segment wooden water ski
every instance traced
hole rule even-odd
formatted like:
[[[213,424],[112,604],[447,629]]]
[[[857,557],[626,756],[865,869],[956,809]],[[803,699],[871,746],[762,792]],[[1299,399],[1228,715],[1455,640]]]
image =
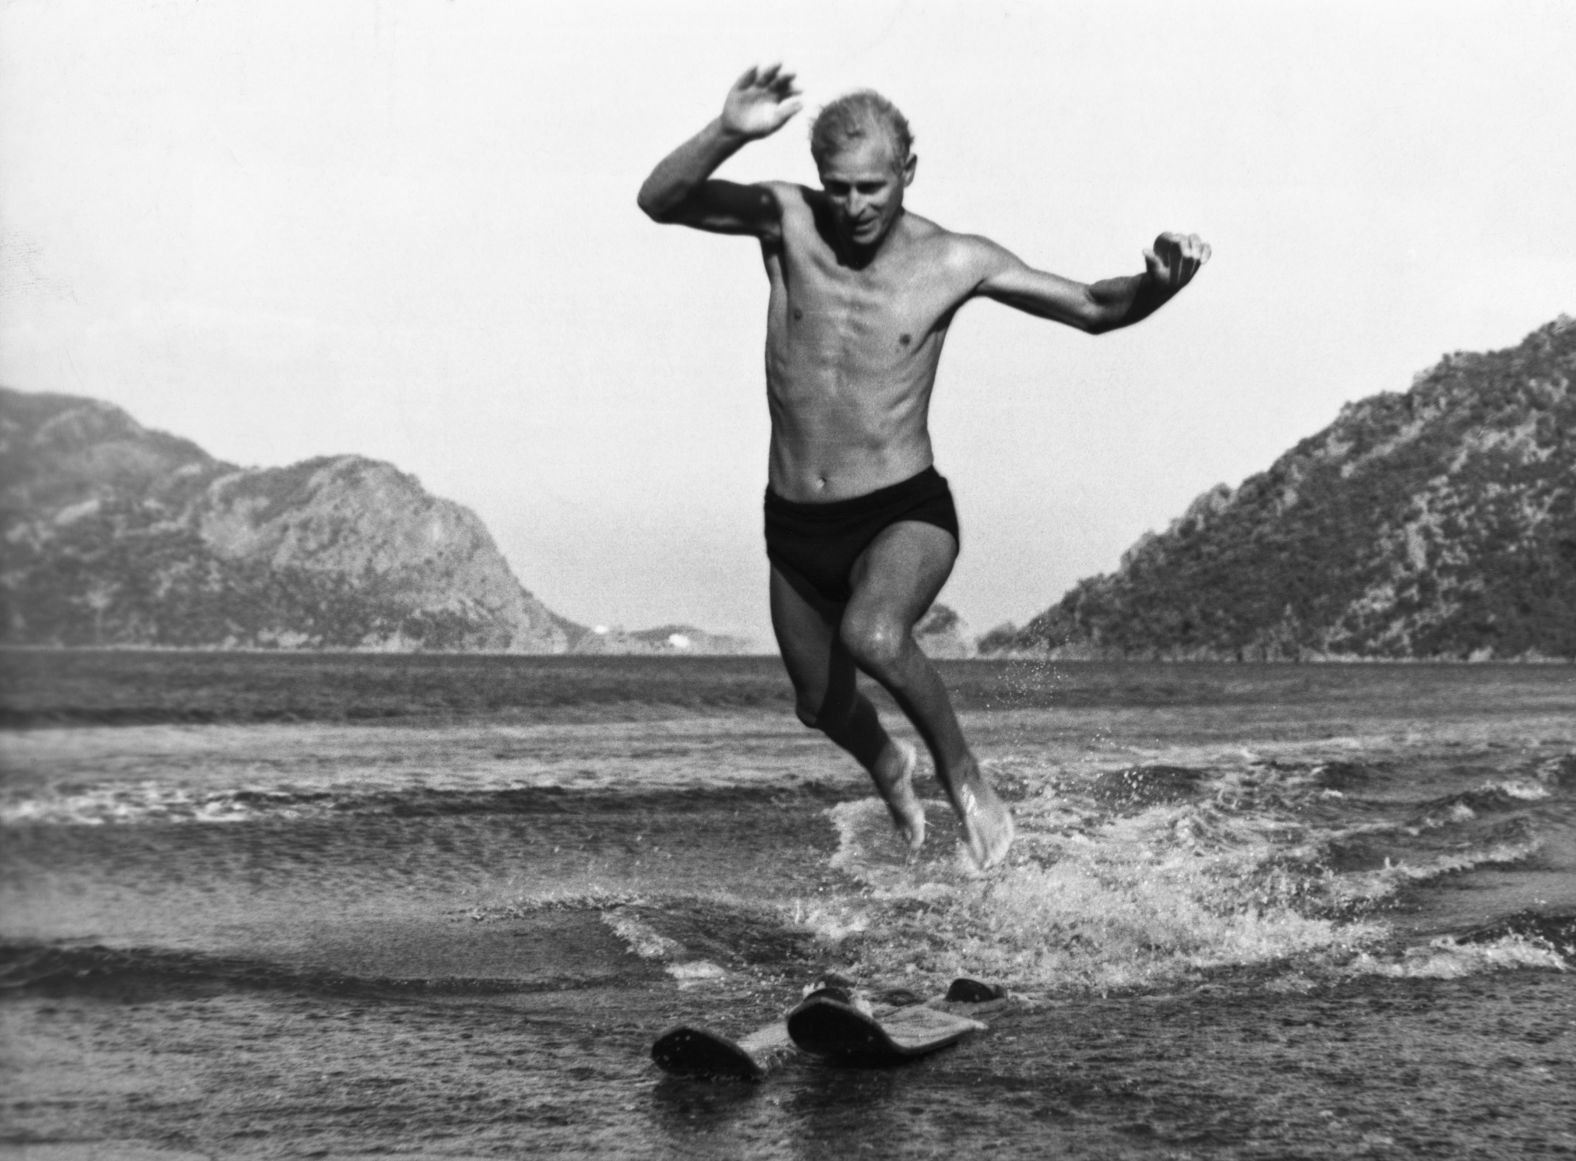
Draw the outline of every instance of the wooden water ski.
[[[680,1025],[663,1034],[652,1046],[652,1059],[659,1067],[670,1074],[699,1078],[720,1078],[759,1081],[796,1052],[782,1017],[737,1041],[705,1026]],[[851,990],[842,983],[819,982],[805,998],[828,996],[846,1000],[851,998]]]
[[[652,1060],[666,1072],[683,1077],[761,1081],[800,1049],[857,1063],[888,1064],[924,1055],[985,1027],[980,1021],[931,1005],[942,1005],[976,1013],[998,1009],[1006,1003],[1001,989],[962,979],[955,981],[946,996],[924,1003],[879,1006],[867,1015],[845,987],[824,987],[810,993],[790,1014],[787,1023],[781,1018],[737,1040],[700,1025],[681,1025],[668,1030],[652,1045]],[[808,1041],[794,1042],[795,1022]],[[876,1038],[868,1045],[860,1037],[869,1035],[873,1026]]]
[[[726,1078],[756,1081],[762,1080],[796,1050],[783,1022],[779,1020],[739,1040],[732,1039],[705,1027],[680,1025],[668,1031],[655,1042],[652,1049],[652,1058],[663,1070],[675,1075],[702,1078]]]
[[[931,1002],[898,1007],[868,1009],[848,999],[818,993],[807,998],[788,1015],[787,1028],[790,1038],[800,1049],[815,1055],[861,1065],[892,1065],[927,1055],[988,1027],[983,1022],[958,1010],[948,1010]],[[958,980],[945,998],[958,1009],[977,1013],[998,1008],[1006,1002],[1000,990],[972,981]]]

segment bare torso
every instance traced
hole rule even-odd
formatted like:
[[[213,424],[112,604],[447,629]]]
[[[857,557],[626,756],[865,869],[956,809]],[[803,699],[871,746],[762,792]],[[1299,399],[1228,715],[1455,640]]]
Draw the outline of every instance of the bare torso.
[[[774,492],[791,501],[829,501],[860,495],[905,479],[932,464],[927,412],[943,344],[955,311],[974,289],[965,264],[957,261],[961,238],[912,213],[903,213],[870,261],[855,265],[842,258],[815,191],[788,184],[773,187],[781,203],[782,237],[762,245],[770,286],[766,348],[766,375],[771,422],[769,481]]]

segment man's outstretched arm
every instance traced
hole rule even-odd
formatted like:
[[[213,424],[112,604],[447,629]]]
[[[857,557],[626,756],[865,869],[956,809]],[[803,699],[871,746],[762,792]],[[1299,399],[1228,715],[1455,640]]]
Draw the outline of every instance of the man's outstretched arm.
[[[1210,256],[1212,249],[1195,235],[1167,233],[1158,236],[1152,249],[1144,251],[1146,269],[1144,274],[1118,277],[1085,284],[1033,269],[994,243],[978,240],[973,258],[984,267],[975,293],[1043,318],[1061,322],[1095,335],[1134,324],[1153,313],[1186,286]]]
[[[721,115],[663,159],[642,185],[636,204],[656,222],[682,224],[714,232],[765,235],[775,230],[780,220],[775,196],[766,188],[711,179],[711,174],[746,143],[773,134],[801,109],[793,74],[775,65],[747,70],[729,91]]]

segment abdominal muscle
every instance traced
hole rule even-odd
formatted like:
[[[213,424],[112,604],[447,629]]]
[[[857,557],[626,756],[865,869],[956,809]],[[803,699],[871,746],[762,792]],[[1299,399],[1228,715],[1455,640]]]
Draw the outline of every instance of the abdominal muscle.
[[[937,232],[929,223],[902,222],[879,258],[861,271],[843,266],[810,225],[807,213],[786,216],[783,248],[766,256],[771,292],[768,308],[765,368],[772,429],[769,469],[770,488],[784,499],[800,502],[828,502],[862,495],[905,480],[932,465],[927,409],[956,292],[937,277],[934,255],[910,238],[915,230]]]
[[[785,499],[800,502],[828,502],[862,495],[905,480],[933,463],[926,413],[935,369],[916,379],[884,376],[854,379],[834,368],[825,374],[793,374],[786,368],[773,368],[769,362],[767,380],[772,426],[768,477],[772,490]]]

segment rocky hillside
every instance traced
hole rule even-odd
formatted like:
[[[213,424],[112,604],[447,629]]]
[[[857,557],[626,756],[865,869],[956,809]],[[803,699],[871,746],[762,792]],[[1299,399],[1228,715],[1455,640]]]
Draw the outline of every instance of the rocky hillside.
[[[977,650],[964,621],[952,608],[944,604],[935,603],[915,627],[915,638],[926,655],[934,659],[964,659],[974,657]]]
[[[352,456],[325,457],[277,469],[246,469],[214,459],[189,441],[142,427],[122,410],[96,400],[0,390],[0,640],[8,644],[561,652],[585,631],[557,616],[522,588],[478,518],[467,509],[425,493],[417,480],[387,464]]]
[[[1450,354],[1402,394],[1383,394],[1347,406],[1331,426],[1301,443],[1235,490],[1222,484],[1200,497],[1165,533],[1146,536],[1125,555],[1118,572],[1083,581],[1021,631],[991,633],[981,644],[987,652],[1046,651],[1061,657],[1245,659],[1380,658],[1453,659],[1576,658],[1576,320],[1562,317],[1506,351]]]

